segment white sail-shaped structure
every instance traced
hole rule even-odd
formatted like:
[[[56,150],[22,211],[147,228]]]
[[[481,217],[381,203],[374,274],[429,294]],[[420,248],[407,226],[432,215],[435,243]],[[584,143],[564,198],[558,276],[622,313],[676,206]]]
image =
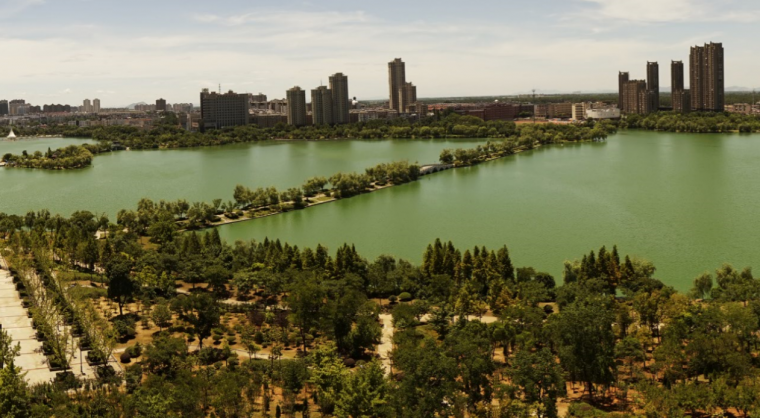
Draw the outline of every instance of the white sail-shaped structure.
[[[11,130],[8,136],[6,137],[9,139],[15,139],[16,137],[16,136],[12,128],[11,129]]]

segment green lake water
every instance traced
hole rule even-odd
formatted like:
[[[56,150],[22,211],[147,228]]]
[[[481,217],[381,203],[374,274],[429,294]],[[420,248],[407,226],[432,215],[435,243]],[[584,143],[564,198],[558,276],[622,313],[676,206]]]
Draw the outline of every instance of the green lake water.
[[[21,214],[43,208],[65,215],[84,209],[97,213],[106,213],[114,219],[118,210],[126,208],[135,209],[140,198],[147,197],[157,201],[183,199],[190,201],[232,200],[233,189],[238,183],[252,188],[272,186],[282,189],[299,186],[311,176],[328,176],[340,171],[363,171],[368,167],[380,163],[401,160],[424,163],[436,162],[443,148],[474,147],[483,140],[459,140],[423,140],[287,142],[281,141],[186,149],[164,150],[124,151],[95,156],[92,167],[80,170],[58,171],[0,168],[0,212]],[[0,154],[42,151],[82,142],[76,139],[42,138],[37,140],[14,141],[0,141]]]
[[[344,242],[353,243],[361,254],[370,259],[385,253],[419,263],[425,246],[436,238],[453,241],[460,248],[482,245],[494,248],[507,244],[517,266],[531,266],[559,277],[564,260],[578,258],[591,249],[617,244],[621,253],[653,260],[657,268],[657,277],[681,290],[687,290],[695,276],[729,261],[737,267],[760,265],[760,216],[756,213],[760,205],[760,135],[694,135],[639,132],[624,132],[609,138],[608,142],[547,147],[473,167],[434,174],[417,182],[278,216],[223,226],[219,231],[227,241],[275,238],[304,247],[323,243],[333,251]],[[117,209],[135,206],[140,197],[195,200],[230,199],[234,185],[292,187],[309,177],[365,168],[376,163],[404,159],[425,163],[435,161],[442,148],[472,147],[478,140],[456,141],[340,141],[249,144],[186,150],[122,152],[96,157],[93,168],[79,171],[60,172],[0,169],[0,212],[23,213],[30,209],[46,208],[66,214],[81,208],[113,215]],[[40,146],[60,147],[62,139],[43,139]],[[7,144],[0,141],[0,154],[7,152]]]
[[[617,244],[620,252],[654,261],[659,279],[685,292],[695,276],[729,261],[738,267],[760,265],[760,182],[760,136],[720,135],[691,135],[627,132],[610,137],[609,142],[548,147],[473,167],[440,173],[413,183],[301,211],[222,227],[219,232],[228,241],[273,238],[303,246],[327,245],[333,250],[344,242],[355,244],[359,252],[370,259],[386,252],[419,263],[425,246],[436,238],[453,241],[460,248],[485,245],[491,248],[507,245],[517,266],[531,266],[560,277],[563,260],[579,258],[591,249]]]

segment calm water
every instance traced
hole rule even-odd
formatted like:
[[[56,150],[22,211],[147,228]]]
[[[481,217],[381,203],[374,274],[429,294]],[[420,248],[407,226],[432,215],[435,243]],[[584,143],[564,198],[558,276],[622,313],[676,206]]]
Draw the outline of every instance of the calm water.
[[[454,170],[427,177],[422,181],[305,210],[254,221],[224,226],[219,230],[227,240],[275,238],[302,246],[327,245],[333,250],[344,242],[354,243],[361,254],[371,259],[385,252],[420,263],[423,249],[437,237],[453,241],[459,247],[508,245],[517,266],[533,266],[559,277],[564,260],[578,258],[591,249],[617,244],[621,252],[653,260],[658,269],[657,277],[682,290],[687,290],[695,276],[729,261],[738,267],[760,265],[760,219],[756,210],[760,205],[760,166],[760,136],[718,135],[688,135],[629,132],[616,135],[606,143],[550,147],[466,169]]]
[[[222,227],[220,231],[227,240],[276,238],[302,246],[327,245],[333,250],[345,242],[354,243],[362,254],[370,259],[386,252],[419,263],[424,247],[438,237],[455,242],[459,247],[508,245],[518,266],[532,266],[559,276],[564,259],[575,259],[591,249],[617,244],[622,252],[652,260],[658,268],[657,277],[682,290],[688,289],[694,276],[728,261],[738,267],[760,265],[760,217],[755,213],[760,204],[760,135],[691,135],[627,132],[611,137],[607,143],[548,147],[471,168],[440,173],[410,184],[305,210]],[[291,187],[299,185],[308,177],[364,168],[377,163],[403,159],[434,162],[444,147],[475,146],[476,140],[462,141],[347,141],[250,144],[186,150],[122,152],[96,157],[93,168],[65,172],[33,170],[0,169],[0,212],[19,213],[43,207],[66,215],[81,208],[113,215],[118,209],[135,207],[139,198],[205,200],[217,198],[230,199],[234,185]],[[44,150],[82,141],[55,138],[9,143],[0,140],[0,153]]]
[[[113,217],[122,208],[134,208],[142,197],[167,200],[210,201],[216,198],[231,200],[234,187],[238,184],[254,187],[274,186],[282,189],[299,186],[310,176],[328,176],[339,171],[363,171],[367,167],[380,163],[406,159],[423,163],[436,162],[443,148],[473,147],[482,140],[447,140],[425,141],[393,140],[381,141],[273,142],[175,150],[126,151],[96,156],[92,167],[83,170],[57,171],[22,169],[0,169],[0,212],[21,214],[46,207],[52,212],[68,215],[77,210],[86,209],[98,214],[104,212]],[[82,142],[76,139],[47,138],[21,141],[0,141],[0,154],[43,151]]]

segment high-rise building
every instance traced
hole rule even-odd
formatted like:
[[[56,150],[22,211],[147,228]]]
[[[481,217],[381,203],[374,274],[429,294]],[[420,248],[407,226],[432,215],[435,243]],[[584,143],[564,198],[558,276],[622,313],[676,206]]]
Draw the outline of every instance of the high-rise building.
[[[332,91],[333,119],[333,124],[344,124],[349,123],[349,112],[351,105],[351,101],[349,97],[348,86],[348,77],[342,73],[337,73],[329,77],[330,90]]]
[[[404,112],[404,108],[402,106],[400,94],[401,88],[406,85],[405,70],[405,63],[399,58],[397,58],[388,64],[389,72],[389,109],[398,111],[400,113]]]
[[[7,100],[0,100],[0,116],[5,116],[9,115],[9,105]]]
[[[307,121],[306,108],[305,91],[298,86],[296,86],[286,91],[287,107],[287,116],[288,124],[295,126],[305,126]]]
[[[334,124],[334,114],[333,91],[325,86],[321,86],[311,91],[311,97],[312,119],[314,125],[330,125]]]
[[[162,98],[158,99],[157,99],[155,104],[156,106],[156,111],[161,111],[165,112],[166,110],[166,100]]]
[[[400,88],[399,95],[399,100],[402,112],[408,112],[409,105],[414,105],[417,101],[417,94],[416,87],[412,82],[407,82]]]
[[[671,91],[682,90],[685,88],[684,83],[684,67],[682,61],[671,61]]]
[[[92,111],[92,107],[91,102],[89,99],[85,99],[83,102],[83,109],[85,113],[91,113]]]
[[[624,108],[626,113],[637,114],[646,114],[650,112],[649,106],[651,102],[650,95],[647,86],[647,82],[643,80],[628,80],[623,87]]]
[[[659,107],[659,66],[657,62],[647,62],[647,93],[649,102],[648,107],[650,112],[658,111]]]
[[[101,107],[101,103],[99,99],[97,98],[96,97],[93,101],[93,103],[92,107],[93,113],[97,113],[96,114],[100,113]]]
[[[671,66],[671,95],[672,107],[675,112],[687,113],[691,110],[690,91],[685,89],[684,82],[684,66],[682,61],[672,61]]]
[[[624,89],[625,85],[629,80],[629,72],[619,72],[618,80],[619,82],[619,93],[618,106],[621,110],[622,113],[628,111],[624,107],[625,100],[624,97]]]
[[[200,95],[201,113],[202,122],[200,126],[202,130],[211,129],[221,129],[227,127],[247,125],[249,121],[249,105],[248,94],[237,94],[230,90],[228,93],[222,94],[211,92],[207,89],[203,89]]]
[[[725,106],[724,50],[721,43],[709,43],[702,47],[698,46],[692,47],[690,53],[690,77],[691,109],[697,111],[723,111]]]

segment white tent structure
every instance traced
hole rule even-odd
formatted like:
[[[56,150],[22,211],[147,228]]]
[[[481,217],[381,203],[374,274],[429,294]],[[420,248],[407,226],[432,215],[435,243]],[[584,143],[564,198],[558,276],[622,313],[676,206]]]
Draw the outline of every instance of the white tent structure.
[[[11,129],[11,130],[8,136],[6,137],[9,139],[15,139],[16,137],[16,136],[12,128]]]

